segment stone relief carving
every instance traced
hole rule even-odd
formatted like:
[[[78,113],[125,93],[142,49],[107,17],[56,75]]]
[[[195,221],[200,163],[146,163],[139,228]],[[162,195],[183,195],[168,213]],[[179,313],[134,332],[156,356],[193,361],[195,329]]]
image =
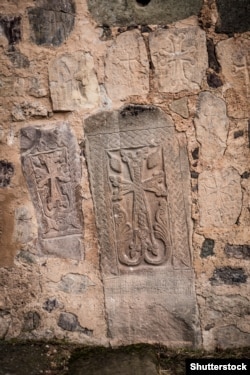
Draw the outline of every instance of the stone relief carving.
[[[108,153],[110,164],[109,179],[112,186],[113,217],[114,217],[116,236],[117,240],[118,258],[121,263],[130,266],[139,265],[143,260],[149,264],[156,265],[164,263],[170,252],[170,242],[169,223],[167,203],[167,189],[165,181],[165,176],[163,164],[163,150],[156,147],[151,150],[147,147],[135,149],[124,149],[116,151],[109,151]],[[151,209],[154,204],[157,209]]]
[[[228,87],[226,92],[226,96],[230,105],[228,105],[229,115],[238,118],[240,118],[249,116],[250,80],[250,64],[249,57],[250,43],[249,39],[237,38],[232,38],[219,42],[216,48],[218,59],[221,66],[223,75],[228,83]]]
[[[70,111],[81,108],[91,108],[99,104],[99,88],[94,66],[93,58],[89,53],[79,52],[73,55],[65,54],[53,60],[49,66],[49,70],[50,88],[53,106],[53,111]]]
[[[23,169],[32,197],[34,205],[38,211],[39,231],[39,235],[42,249],[44,253],[52,253],[60,256],[78,258],[81,256],[81,252],[80,239],[82,231],[82,218],[80,206],[79,186],[81,173],[79,156],[76,151],[76,142],[67,124],[63,123],[47,128],[39,128],[29,127],[22,129],[21,134],[22,163]],[[67,249],[65,245],[67,241],[71,241],[71,248]],[[64,248],[60,248],[65,238]]]
[[[206,227],[212,226],[219,227],[227,226],[235,224],[241,212],[242,204],[242,194],[240,182],[240,175],[234,168],[224,168],[220,170],[205,171],[200,174],[198,182],[199,184],[199,196],[200,218],[200,225]]]
[[[119,113],[119,120],[111,118],[118,115],[108,112],[107,119],[105,113],[91,117],[86,122],[87,126],[85,130],[88,138],[88,148],[87,155],[90,171],[100,237],[100,242],[103,248],[102,257],[108,272],[115,273],[127,267],[148,266],[161,265],[167,262],[179,267],[190,267],[190,259],[186,219],[187,206],[184,200],[181,181],[183,178],[179,163],[180,159],[178,141],[175,137],[172,123],[153,107],[130,106]],[[183,153],[183,166],[188,164]],[[137,131],[136,119],[140,123]],[[135,129],[130,128],[133,122]],[[122,124],[117,126],[117,120]],[[128,120],[128,127],[124,126]],[[160,122],[160,126],[154,123]],[[170,215],[172,219],[170,224]]]
[[[197,314],[194,287],[194,277],[191,265],[189,241],[189,225],[191,216],[189,202],[190,175],[185,140],[181,134],[176,134],[172,120],[156,107],[150,106],[129,105],[119,110],[111,112],[102,112],[85,119],[86,155],[89,171],[101,252],[101,260],[108,327],[111,341],[116,344],[125,337],[128,342],[148,341],[153,340],[171,343],[191,343],[199,340],[199,330],[197,324]]]
[[[227,140],[229,124],[229,120],[227,116],[226,104],[222,99],[217,97],[209,92],[202,92],[199,96],[198,109],[197,114],[194,120],[197,135],[197,139],[201,146],[201,153],[202,159],[210,164],[213,164],[217,162],[218,158],[222,157],[225,151],[227,144],[226,145]]]
[[[157,87],[160,92],[168,92],[172,93],[179,92],[183,90],[192,90],[199,89],[200,85],[205,73],[207,66],[206,36],[204,31],[197,27],[190,27],[188,28],[172,29],[170,30],[160,29],[150,35],[150,48],[152,60],[155,68],[155,78]]]
[[[131,95],[144,95],[148,93],[149,89],[149,66],[146,48],[143,38],[138,30],[134,30],[132,31],[124,32],[118,36],[115,42],[108,51],[106,60],[105,61],[105,84],[109,97],[113,100],[122,100]]]

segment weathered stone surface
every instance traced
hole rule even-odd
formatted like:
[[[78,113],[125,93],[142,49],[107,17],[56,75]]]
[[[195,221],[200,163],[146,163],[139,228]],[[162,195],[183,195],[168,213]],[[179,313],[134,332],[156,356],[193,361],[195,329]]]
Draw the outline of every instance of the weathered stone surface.
[[[75,14],[75,4],[73,0],[36,0],[36,7],[28,9],[28,15],[31,28],[32,32],[32,39],[36,44],[41,45],[51,45],[58,46],[62,44],[64,40],[68,37],[74,26]]]
[[[183,98],[179,99],[172,102],[170,106],[171,110],[186,119],[189,117],[188,102],[187,96]]]
[[[205,171],[200,174],[198,179],[199,189],[200,225],[204,227],[214,226],[217,227],[223,227],[235,224],[240,214],[242,205],[242,194],[240,182],[240,176],[236,170],[232,168],[223,168],[225,169],[210,171]]]
[[[74,274],[68,274],[64,276],[63,276],[59,284],[58,283],[58,288],[62,291],[66,293],[69,293],[80,294],[84,293],[89,286],[93,286],[95,285],[88,277],[84,275]]]
[[[13,164],[5,160],[0,160],[0,187],[6,187],[10,184],[12,176],[13,176],[14,172],[14,168]]]
[[[223,284],[230,285],[237,285],[241,283],[246,283],[247,279],[247,276],[243,268],[234,268],[228,266],[224,267],[215,269],[213,276],[210,280],[213,286],[214,285],[219,285]]]
[[[124,0],[119,1],[113,0],[88,0],[88,7],[91,14],[99,24],[106,25],[127,25],[141,24],[145,25],[150,24],[165,24],[186,18],[192,15],[198,15],[198,14],[202,5],[202,0],[176,0],[173,6],[173,2],[167,2],[164,0],[128,0],[130,1]]]
[[[196,129],[197,139],[201,145],[201,153],[202,159],[210,164],[214,163],[223,155],[226,148],[227,134],[228,136],[229,121],[227,115],[225,102],[223,100],[208,92],[203,92],[199,95],[198,110],[194,121]]]
[[[22,103],[14,105],[11,113],[13,121],[23,121],[30,118],[37,118],[48,117],[49,113],[50,112],[48,108],[43,105],[39,103],[33,102],[22,102]]]
[[[17,241],[19,243],[27,243],[33,239],[34,235],[34,228],[32,222],[32,217],[29,212],[27,208],[24,206],[20,206],[22,207],[17,207],[15,211],[15,229],[14,233]]]
[[[39,225],[39,241],[41,254],[52,254],[60,257],[78,259],[82,258],[82,254],[81,239],[83,222],[80,204],[81,200],[79,192],[79,186],[81,174],[81,169],[79,155],[77,151],[77,143],[67,123],[58,123],[40,127],[28,127],[21,130],[21,136],[22,166],[36,211]]]
[[[245,117],[249,114],[250,86],[249,60],[250,40],[246,38],[232,38],[219,42],[216,48],[218,59],[221,66],[223,76],[228,84],[227,96],[226,96],[229,101],[229,115],[236,117]]]
[[[88,53],[78,52],[73,55],[69,54],[65,54],[55,59],[50,63],[49,68],[50,89],[54,111],[71,111],[82,108],[91,108],[97,106],[99,102],[99,88],[94,66],[93,57]]]
[[[17,43],[21,40],[21,18],[20,16],[16,16],[0,15],[0,35],[3,33],[7,39],[9,44],[9,45],[13,45]]]
[[[105,350],[99,350],[96,354],[92,354],[93,360],[90,360],[89,355],[83,356],[83,355],[70,363],[69,368],[69,372],[75,375],[82,375],[84,370],[84,375],[92,375],[90,374],[99,375],[129,375],[133,374],[140,375],[158,375],[159,373],[157,367],[156,359],[154,353],[149,349],[141,348],[137,350],[132,347],[120,349],[110,351],[109,349]]]
[[[208,67],[208,62],[206,44],[206,37],[205,32],[198,27],[188,27],[190,28],[160,29],[150,34],[149,43],[152,60],[155,70],[155,79],[157,87],[160,92],[168,92],[172,93],[179,92],[183,90],[194,90],[199,89],[207,67]]]
[[[7,311],[0,309],[0,338],[1,340],[4,339],[8,331],[10,325],[11,317],[9,311]]]
[[[226,325],[226,326],[219,328],[216,329],[215,336],[216,343],[218,348],[225,348],[248,347],[250,344],[250,334],[242,331],[234,325]]]
[[[224,249],[225,253],[228,257],[233,257],[239,259],[249,259],[250,257],[250,245],[233,245],[227,244]]]
[[[28,57],[23,54],[17,49],[15,49],[15,51],[10,52],[7,54],[12,63],[15,68],[29,68],[30,64]]]
[[[218,11],[219,17],[216,26],[216,32],[229,34],[245,32],[250,30],[250,25],[249,21],[250,17],[250,5],[248,0],[216,0],[216,4]]]
[[[109,97],[113,100],[122,100],[131,95],[144,95],[148,93],[149,89],[149,65],[146,48],[143,38],[138,30],[134,30],[126,32],[119,35],[113,45],[109,48],[105,62],[105,84]]]
[[[246,316],[250,314],[250,307],[249,300],[245,297],[238,295],[231,294],[229,295],[212,295],[207,298],[207,303],[208,307],[222,313],[223,314],[232,315],[241,317]]]
[[[30,311],[24,315],[24,320],[23,329],[22,327],[23,332],[29,332],[34,330],[38,328],[40,324],[40,319],[41,321],[40,315],[35,311]]]
[[[214,247],[215,241],[212,239],[206,238],[203,243],[202,245],[201,252],[201,257],[204,258],[208,257],[209,256],[214,255]]]
[[[60,314],[58,322],[58,326],[62,328],[63,330],[75,332],[76,331],[81,332],[89,336],[91,336],[93,335],[93,331],[86,328],[81,327],[81,326],[78,320],[77,316],[71,313],[64,312]]]
[[[85,132],[87,136],[87,155],[101,248],[101,258],[110,336],[115,341],[123,342],[150,341],[158,341],[173,344],[194,342],[198,337],[194,323],[196,316],[193,282],[193,274],[190,263],[190,252],[188,236],[189,210],[188,196],[189,186],[189,170],[184,140],[176,136],[171,120],[155,107],[130,105],[116,112],[104,112],[88,118],[85,123]]]

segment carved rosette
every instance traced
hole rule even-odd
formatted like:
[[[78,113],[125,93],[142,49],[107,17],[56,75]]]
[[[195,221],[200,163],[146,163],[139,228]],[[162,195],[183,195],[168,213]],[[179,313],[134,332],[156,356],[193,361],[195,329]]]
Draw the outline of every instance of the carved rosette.
[[[80,161],[76,151],[76,142],[67,124],[63,123],[47,127],[48,128],[30,127],[22,129],[21,136],[22,162],[23,171],[26,178],[37,214],[39,227],[39,240],[41,252],[69,258],[81,258],[81,248],[82,218],[80,203],[79,189],[80,179]]]

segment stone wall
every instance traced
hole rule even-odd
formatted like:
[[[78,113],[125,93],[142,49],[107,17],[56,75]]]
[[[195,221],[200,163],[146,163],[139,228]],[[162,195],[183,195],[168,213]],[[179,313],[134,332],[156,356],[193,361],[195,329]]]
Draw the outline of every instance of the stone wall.
[[[94,345],[115,345],[139,342],[159,342],[172,346],[195,345],[208,349],[250,345],[249,259],[250,255],[250,120],[249,104],[250,92],[250,9],[248,0],[191,0],[187,1],[141,0],[112,1],[100,0],[12,0],[0,3],[0,144],[0,339],[61,339]]]

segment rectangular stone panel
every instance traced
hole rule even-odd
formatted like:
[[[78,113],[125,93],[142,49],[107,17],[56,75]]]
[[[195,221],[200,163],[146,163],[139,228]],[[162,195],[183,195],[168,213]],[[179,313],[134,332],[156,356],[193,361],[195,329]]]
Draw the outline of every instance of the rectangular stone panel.
[[[105,85],[109,97],[113,100],[123,100],[132,95],[146,95],[149,91],[149,63],[145,43],[142,36],[138,30],[133,30],[122,33],[116,39],[116,40],[108,50],[107,56],[105,60]]]
[[[38,225],[39,247],[40,253],[66,258],[82,259],[82,233],[83,221],[81,209],[80,187],[81,169],[79,154],[77,151],[77,143],[68,125],[64,122],[41,127],[35,127],[29,126],[21,130],[21,141],[22,163],[23,172],[26,179],[37,214]]]
[[[126,26],[140,24],[144,25],[151,24],[161,24],[165,25],[169,23],[189,17],[193,15],[198,15],[202,5],[202,0],[176,0],[174,1],[158,0],[88,0],[88,7],[91,14],[98,23],[102,25],[122,25]]]
[[[176,136],[172,121],[164,113],[155,107],[130,105],[114,112],[103,112],[88,118],[85,122],[85,132],[87,136],[87,144],[86,153],[89,170],[101,250],[101,262],[103,275],[109,331],[113,341],[123,343],[159,341],[174,345],[196,343],[199,336],[196,331],[197,315],[194,288],[194,277],[191,265],[191,258],[189,240],[190,209],[189,204],[189,170],[185,142],[182,136]]]
[[[204,78],[206,70],[208,66],[208,60],[206,46],[206,37],[205,32],[198,27],[190,27],[188,28],[160,29],[150,34],[149,44],[152,60],[155,70],[155,80],[157,88],[161,92],[168,92],[172,93],[179,92],[183,90],[194,90],[199,89],[203,78]]]

